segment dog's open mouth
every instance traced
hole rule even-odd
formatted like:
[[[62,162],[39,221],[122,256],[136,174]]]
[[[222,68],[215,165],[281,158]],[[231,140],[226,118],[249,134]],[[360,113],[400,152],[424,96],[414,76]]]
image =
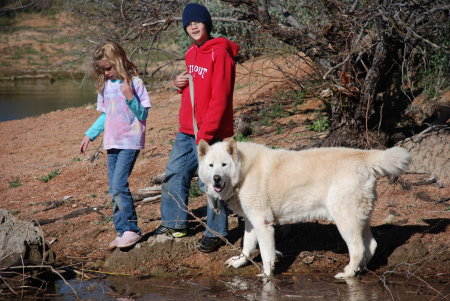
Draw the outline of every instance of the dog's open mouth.
[[[224,189],[225,185],[224,183],[223,185],[218,183],[216,184],[214,184],[213,187],[216,192],[220,192]]]

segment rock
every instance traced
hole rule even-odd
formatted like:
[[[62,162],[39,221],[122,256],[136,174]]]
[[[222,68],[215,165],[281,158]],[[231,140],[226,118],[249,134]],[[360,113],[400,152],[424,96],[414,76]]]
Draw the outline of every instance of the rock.
[[[252,130],[250,122],[250,120],[243,115],[242,115],[235,117],[235,121],[236,135],[240,134],[241,135],[244,137],[248,136],[252,134]]]
[[[419,237],[414,237],[407,243],[398,247],[388,258],[388,265],[392,266],[403,263],[413,263],[418,262],[422,260],[427,256],[428,252],[426,246]]]
[[[392,214],[390,214],[381,222],[384,224],[390,224],[395,220],[396,216]]]
[[[22,266],[23,264],[30,265],[36,264],[37,265],[55,263],[55,255],[48,247],[44,240],[44,236],[41,229],[37,225],[32,222],[23,221],[19,220],[6,210],[0,209],[0,240],[2,244],[0,248],[0,268],[7,268],[16,265]]]
[[[450,183],[450,160],[447,159],[450,157],[450,144],[447,142],[450,141],[450,130],[447,128],[431,127],[425,131],[403,141],[398,145],[407,149],[410,153],[412,157],[412,163],[408,171],[422,173],[428,173],[437,178],[440,186],[448,186]]]
[[[299,254],[302,261],[305,264],[309,264],[313,263],[315,256],[311,252],[305,251],[303,251]]]
[[[162,184],[163,181],[165,177],[165,173],[160,173],[162,174],[159,174],[155,176],[151,179],[152,183],[157,184]]]
[[[139,243],[139,247],[135,247],[130,250],[123,250],[117,249],[107,257],[103,265],[103,269],[110,272],[136,270],[150,260],[160,258],[165,258],[170,261],[169,258],[176,259],[182,261],[184,256],[189,256],[190,252],[189,250],[194,250],[194,244],[198,238],[192,237],[188,237],[181,239],[172,238],[165,235],[150,236],[147,241]]]

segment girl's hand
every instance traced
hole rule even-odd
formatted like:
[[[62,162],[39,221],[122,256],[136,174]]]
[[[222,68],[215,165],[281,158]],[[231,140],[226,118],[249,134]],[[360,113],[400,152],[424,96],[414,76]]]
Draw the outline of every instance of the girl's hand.
[[[86,150],[90,142],[90,138],[88,136],[84,136],[84,137],[81,143],[80,148],[80,152],[81,154],[85,153]]]
[[[132,88],[128,82],[127,81],[123,81],[125,82],[120,86],[121,91],[126,98],[128,100],[132,100],[134,96]]]
[[[184,72],[180,74],[175,78],[174,83],[175,87],[182,89],[188,85],[189,81],[187,73],[187,71]]]

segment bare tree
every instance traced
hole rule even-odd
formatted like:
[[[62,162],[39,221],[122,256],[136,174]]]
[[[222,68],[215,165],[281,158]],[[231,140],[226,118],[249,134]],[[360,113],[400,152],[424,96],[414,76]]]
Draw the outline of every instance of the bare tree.
[[[296,1],[295,5],[300,6],[306,17],[298,21],[285,8],[290,1],[282,1],[248,0],[244,1],[224,0],[237,8],[244,9],[249,12],[246,16],[249,21],[254,21],[276,38],[303,52],[313,60],[328,89],[329,100],[328,105],[331,116],[331,131],[323,145],[335,145],[364,147],[383,146],[392,142],[392,135],[400,130],[398,126],[411,99],[409,95],[418,92],[413,89],[414,77],[408,77],[409,82],[405,84],[405,65],[414,58],[411,52],[419,47],[425,51],[436,48],[449,55],[449,14],[450,4],[446,1],[410,1],[390,0],[368,1],[342,1],[336,0]],[[408,85],[411,91],[401,91]]]

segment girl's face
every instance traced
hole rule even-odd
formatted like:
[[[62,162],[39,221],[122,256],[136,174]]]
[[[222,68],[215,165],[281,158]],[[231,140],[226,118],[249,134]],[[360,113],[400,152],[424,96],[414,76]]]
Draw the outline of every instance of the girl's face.
[[[103,72],[107,80],[108,79],[119,79],[119,75],[113,64],[110,63],[109,60],[105,59],[101,59],[97,64],[97,65]]]
[[[195,43],[199,46],[200,46],[206,42],[209,38],[209,37],[205,24],[201,22],[193,21],[189,23],[189,24],[186,28],[186,30],[190,38],[194,40]]]

